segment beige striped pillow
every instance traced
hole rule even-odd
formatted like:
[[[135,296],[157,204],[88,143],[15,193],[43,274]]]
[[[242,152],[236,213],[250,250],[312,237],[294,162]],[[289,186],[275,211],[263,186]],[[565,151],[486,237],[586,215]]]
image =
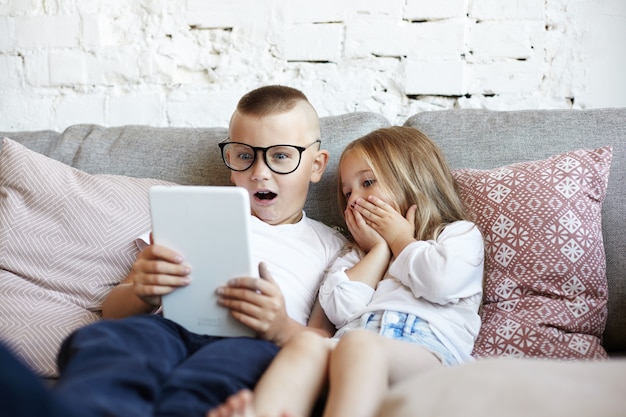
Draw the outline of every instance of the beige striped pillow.
[[[55,361],[59,345],[66,336],[75,329],[99,319],[101,301],[109,290],[125,277],[138,253],[133,239],[150,228],[148,193],[149,186],[168,183],[160,180],[104,175],[91,175],[32,151],[5,137],[0,153],[0,338],[41,376],[55,376],[57,372]]]

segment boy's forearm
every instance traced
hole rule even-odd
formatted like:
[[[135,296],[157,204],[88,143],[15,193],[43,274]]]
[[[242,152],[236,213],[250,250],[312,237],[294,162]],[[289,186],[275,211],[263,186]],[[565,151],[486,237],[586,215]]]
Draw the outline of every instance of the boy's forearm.
[[[154,307],[146,303],[135,295],[133,284],[129,283],[121,283],[111,290],[105,299],[102,304],[102,317],[105,319],[118,319],[135,315],[153,312]]]

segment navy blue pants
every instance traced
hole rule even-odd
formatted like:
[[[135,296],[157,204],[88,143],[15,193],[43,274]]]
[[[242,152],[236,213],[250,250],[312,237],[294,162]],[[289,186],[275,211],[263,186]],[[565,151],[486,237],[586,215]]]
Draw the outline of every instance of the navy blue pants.
[[[187,417],[204,416],[207,411],[220,404],[230,395],[244,388],[252,389],[279,349],[275,344],[260,339],[244,338],[219,338],[199,335],[188,331],[171,321],[156,315],[142,315],[114,321],[106,320],[79,329],[63,343],[59,356],[60,378],[55,390],[61,400],[78,410],[83,417],[118,417],[183,416]]]
[[[15,417],[81,417],[80,411],[58,399],[35,373],[12,354],[5,346],[0,344],[0,415]]]

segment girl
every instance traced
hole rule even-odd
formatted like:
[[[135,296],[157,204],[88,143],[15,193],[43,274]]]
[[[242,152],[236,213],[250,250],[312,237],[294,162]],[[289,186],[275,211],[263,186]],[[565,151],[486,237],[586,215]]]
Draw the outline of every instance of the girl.
[[[334,264],[319,291],[319,299],[328,317],[338,329],[333,339],[324,339],[311,332],[303,332],[287,343],[256,386],[254,394],[244,391],[232,397],[223,405],[209,413],[208,417],[309,415],[327,380],[329,384],[324,416],[374,416],[389,387],[409,376],[435,367],[456,365],[469,360],[480,326],[479,308],[481,304],[484,248],[481,233],[471,221],[458,194],[456,183],[440,151],[430,139],[416,129],[408,127],[391,127],[377,130],[349,144],[340,157],[338,179],[339,201],[354,242]]]

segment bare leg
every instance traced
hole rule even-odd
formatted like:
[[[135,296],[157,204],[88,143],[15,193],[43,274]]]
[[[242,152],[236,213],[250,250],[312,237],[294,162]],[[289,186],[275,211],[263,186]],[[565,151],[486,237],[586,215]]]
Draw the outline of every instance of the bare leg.
[[[259,416],[268,417],[286,415],[309,416],[315,403],[326,383],[328,372],[328,363],[330,352],[336,343],[332,340],[324,338],[313,332],[305,331],[294,337],[288,344],[284,346],[261,378],[254,390],[254,407]]]
[[[329,354],[334,345],[333,341],[322,337],[312,332],[305,331],[294,337],[289,343],[284,346],[265,372],[255,387],[254,394],[247,390],[242,391],[228,398],[225,403],[207,413],[207,417],[270,417],[309,416],[317,399],[323,388],[327,379]]]
[[[325,417],[353,415],[364,417],[376,415],[378,409],[388,390],[389,386],[409,376],[441,365],[440,361],[426,349],[418,345],[386,338],[366,330],[354,330],[344,336],[332,353],[330,361],[330,391],[324,414]]]

